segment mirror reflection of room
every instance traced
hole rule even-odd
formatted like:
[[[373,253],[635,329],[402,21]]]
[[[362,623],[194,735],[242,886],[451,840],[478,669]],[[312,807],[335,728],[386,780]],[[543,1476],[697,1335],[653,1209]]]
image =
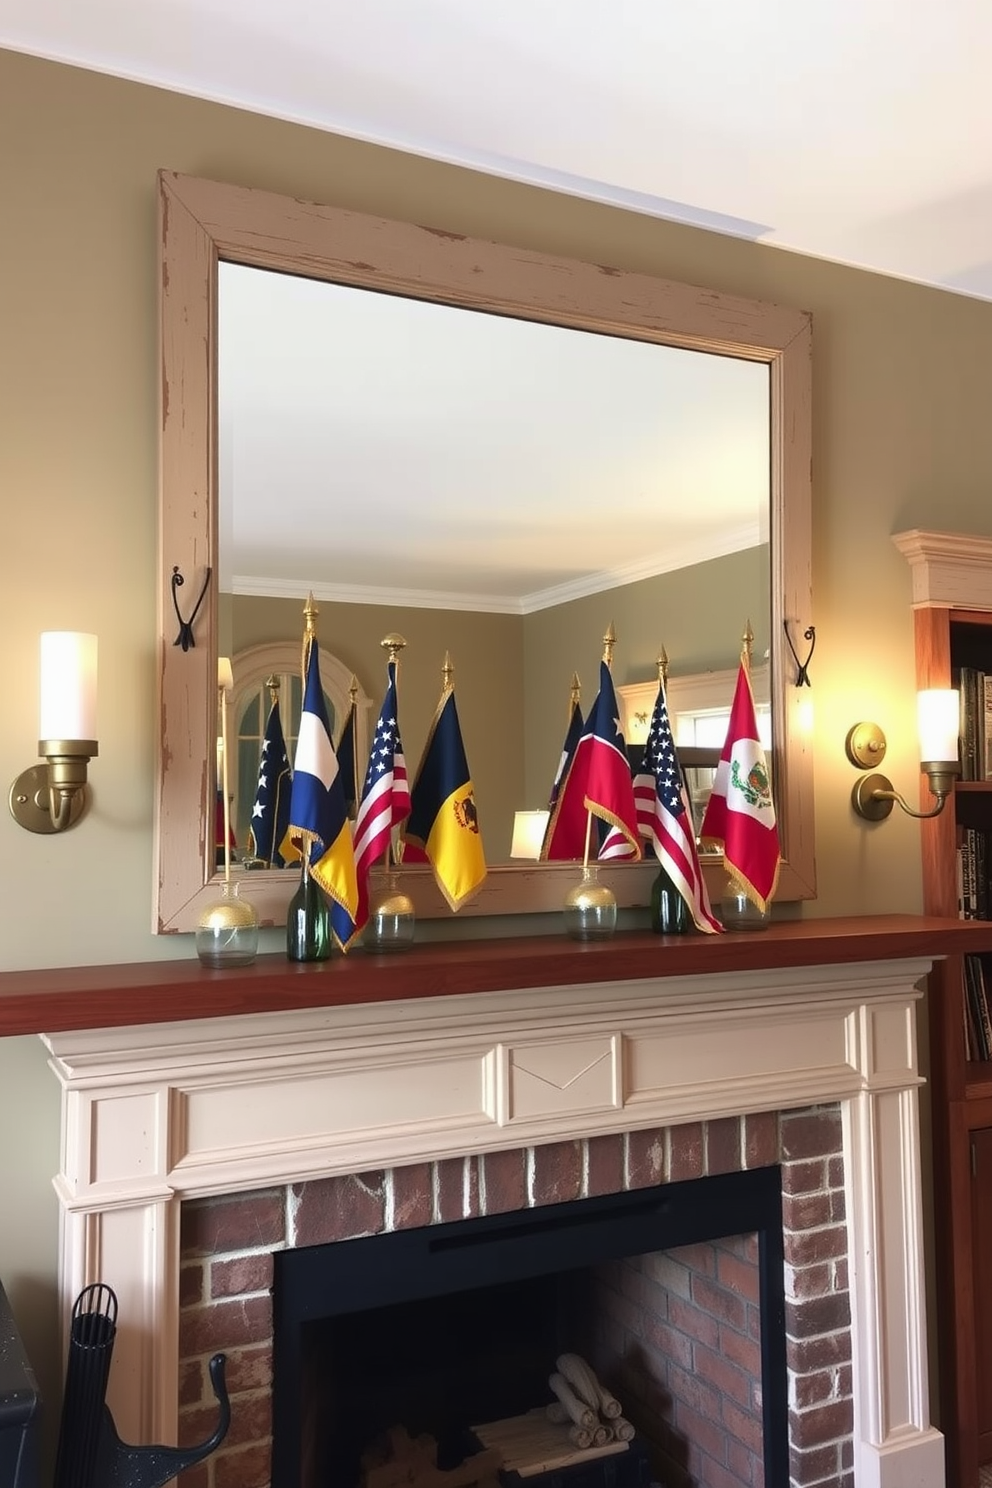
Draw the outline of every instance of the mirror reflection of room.
[[[573,673],[579,676],[585,708],[594,700],[601,635],[612,619],[618,633],[613,675],[634,743],[637,688],[654,689],[659,644],[668,649],[673,700],[684,682],[688,701],[671,709],[678,744],[707,746],[726,724],[742,624],[753,623],[756,693],[761,711],[762,663],[770,644],[770,397],[767,365],[221,263],[219,311],[220,649],[235,658],[235,748],[229,761],[236,851],[248,855],[259,751],[271,699],[264,675],[237,686],[237,656],[279,642],[297,650],[302,599],[312,589],[320,607],[320,641],[369,702],[379,686],[381,636],[394,629],[407,636],[398,688],[407,753],[417,758],[436,702],[438,661],[450,649],[457,664],[459,712],[492,862],[509,862],[515,813],[545,806],[562,745]],[[299,713],[299,671],[290,662],[279,676],[282,720],[290,757]],[[324,679],[336,736],[346,705]]]

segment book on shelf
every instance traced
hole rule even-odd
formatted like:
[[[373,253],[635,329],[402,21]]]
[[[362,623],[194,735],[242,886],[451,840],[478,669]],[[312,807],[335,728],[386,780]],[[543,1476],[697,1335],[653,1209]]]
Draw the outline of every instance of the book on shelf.
[[[964,959],[965,993],[968,1012],[968,1036],[966,1040],[966,1054],[969,1059],[981,1062],[992,1060],[992,1020],[990,1016],[984,964],[978,955],[966,955]]]
[[[959,739],[961,778],[963,782],[976,780],[977,760],[977,736],[978,724],[977,715],[978,675],[976,667],[962,665],[959,670],[958,680],[959,696]]]
[[[961,777],[963,781],[992,781],[992,674],[964,664],[959,670],[957,680],[959,691],[959,746]]]
[[[958,827],[955,861],[958,918],[967,919],[992,920],[992,851],[989,832],[980,828]]]

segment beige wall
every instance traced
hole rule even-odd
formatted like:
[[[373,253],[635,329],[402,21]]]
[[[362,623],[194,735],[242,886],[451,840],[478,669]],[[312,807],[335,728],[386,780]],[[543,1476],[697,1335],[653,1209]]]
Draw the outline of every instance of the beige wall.
[[[889,534],[912,524],[992,532],[992,418],[988,417],[992,306],[465,172],[181,97],[0,52],[0,519],[3,540],[4,725],[0,732],[0,777],[8,782],[37,756],[37,635],[43,628],[90,628],[101,635],[100,756],[91,768],[95,805],[88,822],[63,840],[30,837],[0,816],[0,968],[190,956],[189,943],[150,936],[154,702],[156,481],[156,169],[162,167],[257,186],[782,302],[814,312],[814,595],[818,642],[814,663],[819,901],[808,913],[920,909],[918,828],[900,814],[874,830],[854,821],[847,803],[853,773],[843,757],[843,734],[858,717],[876,717],[889,732],[891,774],[908,787],[915,779],[912,712],[913,656],[908,574]],[[61,1363],[54,1322],[56,1211],[49,1180],[57,1165],[57,1091],[35,1042],[19,1039],[0,1047],[0,1135],[4,1196],[0,1219],[0,1268],[46,1385]]]

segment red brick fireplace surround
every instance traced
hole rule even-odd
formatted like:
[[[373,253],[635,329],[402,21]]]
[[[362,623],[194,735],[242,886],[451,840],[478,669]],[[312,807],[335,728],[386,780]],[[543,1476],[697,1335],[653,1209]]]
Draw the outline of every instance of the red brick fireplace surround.
[[[193,1201],[183,1208],[180,1277],[180,1439],[189,1443],[208,1436],[215,1412],[207,1374],[208,1359],[218,1349],[227,1353],[234,1419],[229,1440],[216,1456],[182,1477],[183,1488],[265,1488],[270,1478],[271,1287],[273,1251],[613,1193],[782,1163],[783,1212],[792,1481],[802,1487],[852,1485],[852,1366],[840,1107],[836,1105],[786,1113],[759,1113],[410,1167],[317,1180],[264,1191]],[[672,1402],[665,1426],[686,1445],[689,1480],[704,1486],[760,1483],[760,1359],[756,1335],[757,1271],[738,1245],[713,1254],[712,1247],[689,1247],[670,1253],[673,1288],[662,1316],[641,1304],[624,1318],[624,1332],[652,1361],[652,1380]]]
[[[0,1033],[41,1032],[63,1091],[60,1271],[64,1317],[82,1286],[101,1279],[119,1293],[120,1321],[108,1399],[123,1437],[136,1443],[177,1439],[180,1389],[189,1400],[191,1364],[180,1371],[180,1275],[230,1293],[231,1311],[269,1322],[265,1278],[272,1246],[307,1243],[312,1235],[415,1225],[495,1204],[529,1203],[663,1180],[690,1164],[749,1163],[780,1141],[789,1239],[790,1397],[794,1485],[847,1483],[846,1437],[855,1488],[942,1488],[944,1441],[928,1420],[915,1006],[933,958],[989,946],[988,926],[904,916],[785,923],[760,933],[670,940],[637,933],[583,948],[558,937],[418,946],[399,958],[356,955],[318,967],[293,967],[271,956],[240,972],[206,972],[193,961],[0,975]],[[253,1193],[285,1229],[205,1265],[181,1258],[181,1230],[241,1209],[229,1196]],[[238,1356],[232,1382],[265,1419],[265,1342]],[[230,1451],[259,1454],[241,1409]],[[840,1129],[844,1188],[837,1165],[814,1134]],[[846,1293],[851,1315],[849,1359],[835,1325]]]

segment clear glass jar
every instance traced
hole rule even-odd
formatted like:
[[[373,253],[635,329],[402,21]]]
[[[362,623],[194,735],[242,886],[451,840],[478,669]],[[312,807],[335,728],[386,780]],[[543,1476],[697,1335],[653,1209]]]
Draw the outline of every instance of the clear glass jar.
[[[370,872],[370,890],[369,919],[362,933],[362,943],[369,951],[386,952],[407,949],[414,941],[416,922],[413,900],[399,889],[397,875],[393,871],[373,868]]]
[[[207,907],[201,914],[195,934],[196,951],[202,964],[215,969],[247,966],[255,960],[258,948],[258,917],[253,905],[239,897],[239,884],[236,879],[222,883],[219,899]]]
[[[719,917],[727,931],[749,930],[760,930],[766,928],[771,920],[770,906],[763,911],[748,897],[733,879],[727,878],[721,894]]]
[[[299,885],[287,909],[287,958],[294,961],[323,961],[331,956],[333,945],[329,906],[318,883],[311,876],[307,863],[304,861]]]
[[[599,864],[593,863],[583,866],[581,882],[571,888],[566,895],[563,909],[566,933],[575,940],[606,940],[614,934],[617,921],[617,906],[615,896],[610,888],[599,881]]]

